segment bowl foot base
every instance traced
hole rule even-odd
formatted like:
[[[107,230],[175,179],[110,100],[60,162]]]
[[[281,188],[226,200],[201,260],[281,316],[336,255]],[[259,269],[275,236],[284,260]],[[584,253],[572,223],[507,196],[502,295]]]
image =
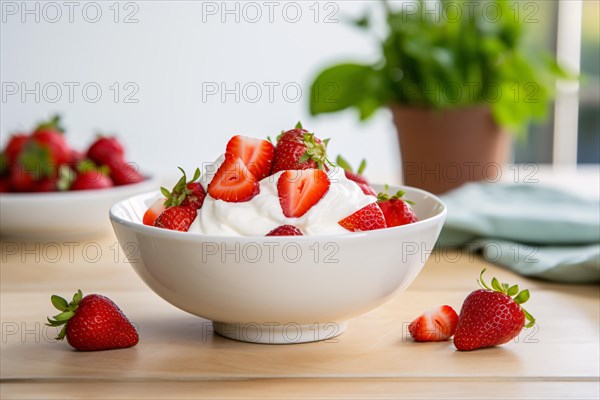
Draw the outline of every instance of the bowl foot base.
[[[215,332],[227,338],[246,342],[268,344],[288,344],[314,342],[332,339],[341,334],[347,329],[347,321],[305,324],[268,322],[260,323],[225,323],[213,321],[213,328]]]

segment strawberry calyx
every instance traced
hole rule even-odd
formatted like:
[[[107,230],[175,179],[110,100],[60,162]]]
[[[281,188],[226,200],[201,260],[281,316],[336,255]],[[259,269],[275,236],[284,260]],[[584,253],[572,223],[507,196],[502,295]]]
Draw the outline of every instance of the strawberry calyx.
[[[360,176],[361,176],[364,171],[366,168],[367,164],[366,159],[362,159],[357,171],[355,172],[353,170],[353,169],[347,161],[340,155],[338,155],[336,159],[336,164],[340,167],[345,171],[353,173],[355,173]]]
[[[18,158],[17,162],[27,171],[33,175],[35,180],[38,180],[47,177],[51,177],[55,175],[57,170],[57,166],[52,161],[50,150],[46,147],[39,144],[33,141],[28,141],[24,146],[22,151]]]
[[[327,146],[330,139],[325,139],[320,142],[322,143],[317,142],[315,139],[314,133],[306,132],[303,135],[303,144],[306,148],[306,150],[300,157],[298,161],[301,163],[311,160],[315,161],[317,163],[318,169],[324,169],[326,163],[332,166],[336,165],[330,161],[327,157]]]
[[[196,181],[200,178],[201,173],[199,168],[197,167],[191,180],[187,181],[186,172],[180,167],[177,168],[182,172],[182,176],[175,185],[171,191],[163,187],[160,188],[162,194],[165,196],[166,200],[164,204],[166,207],[177,206],[181,205],[188,195],[193,194],[192,190],[188,189],[188,185]]]
[[[61,122],[61,117],[59,114],[55,114],[48,120],[40,122],[35,128],[33,132],[45,129],[51,129],[64,134],[66,130],[62,127]]]
[[[77,162],[76,168],[76,172],[81,174],[85,173],[94,172],[107,176],[110,174],[110,167],[106,165],[99,166],[91,160],[87,159]]]
[[[405,191],[401,190],[400,190],[393,195],[391,197],[388,193],[389,189],[389,185],[385,184],[387,185],[384,185],[384,192],[382,192],[378,193],[377,197],[377,201],[380,202],[386,201],[392,199],[400,199],[407,203],[411,205],[415,205],[416,204],[412,201],[401,198],[407,193]]]
[[[522,304],[528,301],[530,297],[529,289],[527,289],[520,291],[518,285],[510,285],[507,283],[501,283],[494,277],[492,278],[491,287],[483,280],[483,275],[487,270],[485,267],[481,272],[478,280],[477,281],[480,286],[484,289],[497,292],[502,293],[510,297],[514,302],[520,306],[528,323],[523,327],[528,328],[534,327],[536,320],[532,315],[523,308]]]
[[[55,340],[63,340],[66,334],[67,323],[75,314],[83,297],[81,289],[79,289],[74,295],[72,301],[68,302],[63,298],[57,295],[51,295],[51,301],[54,307],[61,312],[51,318],[47,318],[48,322],[46,326],[57,327],[63,326]]]

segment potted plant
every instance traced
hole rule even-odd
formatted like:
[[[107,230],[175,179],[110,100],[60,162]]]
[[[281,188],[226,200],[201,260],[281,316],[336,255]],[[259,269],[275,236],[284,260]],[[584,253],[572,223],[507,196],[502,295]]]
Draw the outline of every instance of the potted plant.
[[[467,181],[495,179],[501,166],[510,156],[510,136],[506,133],[523,134],[528,121],[544,117],[552,96],[556,77],[567,77],[548,54],[534,55],[523,46],[523,16],[516,14],[512,2],[505,0],[486,0],[478,2],[459,0],[443,0],[435,2],[419,0],[399,3],[393,7],[383,0],[388,33],[381,43],[381,59],[372,64],[345,63],[332,66],[319,73],[311,86],[310,111],[312,115],[334,112],[349,108],[357,109],[363,121],[381,107],[390,108],[398,132],[405,184],[424,188],[435,193],[442,193]],[[355,22],[360,28],[371,29],[373,18],[366,17]]]

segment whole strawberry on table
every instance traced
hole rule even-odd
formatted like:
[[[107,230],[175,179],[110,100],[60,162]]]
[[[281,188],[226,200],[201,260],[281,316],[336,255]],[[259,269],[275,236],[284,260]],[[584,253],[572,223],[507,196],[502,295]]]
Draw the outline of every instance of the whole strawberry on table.
[[[47,326],[61,328],[56,340],[62,340],[66,337],[68,343],[77,350],[88,351],[105,350],[132,347],[138,343],[139,337],[136,329],[114,302],[102,295],[94,294],[84,296],[80,289],[74,295],[72,301],[68,302],[62,297],[55,295],[51,296],[52,305],[61,312],[48,320]]]
[[[172,190],[161,188],[162,197],[156,200],[147,210],[143,218],[144,224],[161,228],[186,232],[199,214],[206,196],[229,203],[243,203],[251,200],[260,193],[260,181],[280,172],[276,187],[282,214],[288,218],[301,218],[326,195],[331,185],[329,175],[333,168],[342,168],[346,178],[355,183],[366,196],[373,196],[373,202],[338,221],[339,225],[351,232],[366,231],[414,223],[418,220],[407,200],[402,199],[403,193],[399,192],[391,197],[385,193],[377,194],[363,175],[367,161],[362,161],[357,171],[353,171],[348,162],[338,155],[337,164],[330,161],[327,154],[328,139],[322,140],[298,123],[294,128],[281,133],[274,144],[269,140],[236,135],[228,141],[221,164],[205,189],[197,180],[201,174],[198,168],[191,180],[187,180],[185,171],[180,168],[183,175]],[[263,233],[267,236],[301,236],[304,232],[298,227],[287,223]],[[189,201],[190,196],[197,201]]]
[[[145,179],[140,173],[135,165],[126,161],[124,148],[115,137],[99,136],[85,152],[80,152],[69,145],[59,116],[55,115],[49,120],[38,124],[31,133],[14,133],[9,139],[0,156],[0,192],[48,192],[78,190],[100,189],[141,182]]]

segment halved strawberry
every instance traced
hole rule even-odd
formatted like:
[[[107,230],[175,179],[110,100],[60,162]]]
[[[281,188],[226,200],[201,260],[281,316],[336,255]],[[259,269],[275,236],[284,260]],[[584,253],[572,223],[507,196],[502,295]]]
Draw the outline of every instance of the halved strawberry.
[[[409,326],[409,331],[414,340],[421,342],[444,341],[451,337],[455,333],[458,323],[459,318],[454,309],[446,304],[437,308],[427,311],[413,321]]]
[[[163,211],[156,219],[153,226],[157,227],[172,230],[187,232],[197,215],[197,210],[191,207],[179,206],[172,206]]]
[[[243,202],[248,201],[257,195],[260,190],[259,184],[257,178],[248,169],[241,158],[231,153],[225,153],[225,157],[224,161],[219,168],[208,186],[208,193],[214,198],[229,202]]]
[[[339,221],[338,224],[350,231],[354,232],[361,231],[366,231],[386,228],[385,218],[381,210],[376,203],[371,203],[345,218]]]
[[[265,235],[268,236],[303,236],[302,232],[296,227],[291,225],[283,225],[274,229]]]
[[[155,221],[157,218],[166,208],[165,204],[166,200],[165,198],[159,198],[151,205],[145,213],[143,217],[143,221],[142,221],[144,225],[154,226]]]
[[[231,153],[242,159],[248,169],[259,181],[269,175],[274,153],[274,148],[273,144],[265,140],[237,135],[231,138],[227,144],[226,148],[226,152]]]
[[[311,208],[320,201],[329,189],[330,185],[330,181],[327,175],[323,170],[317,169],[307,169],[303,170],[288,170],[281,174],[277,183],[278,195],[283,212],[286,217],[301,217]]]

